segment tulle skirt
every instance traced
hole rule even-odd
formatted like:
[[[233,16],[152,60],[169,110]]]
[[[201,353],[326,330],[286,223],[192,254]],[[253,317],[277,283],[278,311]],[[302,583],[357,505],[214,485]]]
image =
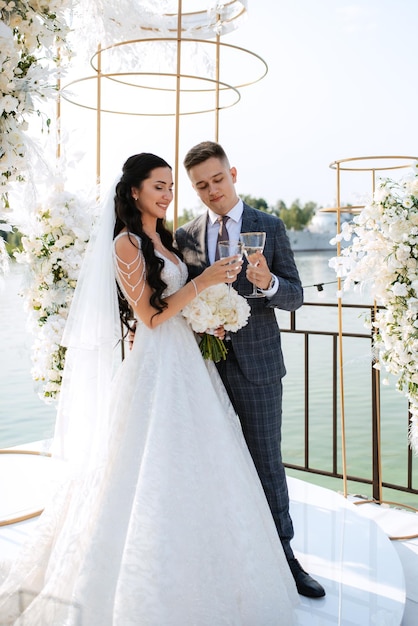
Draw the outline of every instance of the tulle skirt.
[[[114,378],[105,463],[81,476],[66,480],[43,512],[33,539],[23,550],[0,591],[0,623],[39,626],[288,626],[293,624],[297,594],[264,493],[242,435],[241,428],[213,364],[204,363],[194,336],[180,314],[152,330],[139,324],[134,346]],[[17,606],[18,591],[29,591],[19,598],[24,606]]]

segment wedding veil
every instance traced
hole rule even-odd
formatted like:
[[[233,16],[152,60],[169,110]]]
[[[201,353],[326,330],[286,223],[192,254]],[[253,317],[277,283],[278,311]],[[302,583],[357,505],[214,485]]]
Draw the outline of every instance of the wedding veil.
[[[118,305],[113,252],[113,234],[115,221],[114,200],[116,183],[120,180],[121,174],[113,183],[100,206],[99,216],[89,241],[71,305],[61,344],[66,347],[65,365],[59,400],[54,438],[51,450],[52,455],[68,462],[73,471],[84,471],[88,465],[100,465],[106,455],[111,385],[115,362],[120,361],[120,348],[121,330]]]

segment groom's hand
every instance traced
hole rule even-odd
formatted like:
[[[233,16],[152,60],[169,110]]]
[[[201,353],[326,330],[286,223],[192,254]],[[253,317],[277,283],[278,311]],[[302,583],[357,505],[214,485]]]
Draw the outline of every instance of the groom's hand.
[[[226,331],[225,330],[223,326],[220,326],[213,331],[214,336],[222,340],[225,338]]]
[[[222,340],[225,338],[226,332],[223,326],[221,326],[213,330],[208,328],[206,332],[211,333],[216,337]],[[199,337],[204,337],[202,336],[206,333],[197,333]]]
[[[253,265],[247,265],[246,276],[249,281],[254,284],[260,289],[266,290],[270,284],[272,276],[266,260],[262,252],[257,251],[255,254],[251,255],[251,262]]]

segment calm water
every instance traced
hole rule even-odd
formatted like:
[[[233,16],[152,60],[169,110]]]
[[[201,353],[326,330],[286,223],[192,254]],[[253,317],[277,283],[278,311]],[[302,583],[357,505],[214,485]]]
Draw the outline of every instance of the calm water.
[[[25,329],[26,319],[22,298],[18,295],[23,279],[22,267],[14,265],[7,279],[5,288],[0,294],[0,448],[52,437],[55,417],[55,407],[44,403],[37,395],[36,387],[30,376],[30,350],[32,338]],[[370,347],[366,340],[350,339],[343,346],[345,407],[348,473],[370,475],[371,467],[370,390]],[[331,459],[332,373],[329,363],[332,346],[329,338],[313,337],[309,346],[312,364],[310,371],[309,403],[312,427],[310,441],[310,464],[321,468]],[[283,452],[285,460],[290,463],[303,463],[304,383],[303,336],[282,333],[287,373],[284,382]],[[406,400],[395,390],[393,379],[390,385],[382,387],[382,461],[384,480],[388,482],[405,482],[406,471],[405,450],[407,436],[406,423]],[[305,302],[335,302],[337,286],[334,271],[328,267],[329,252],[296,253],[296,260],[305,290]],[[337,329],[337,313],[335,309],[308,308],[298,315],[300,327],[322,330]],[[364,332],[362,316],[356,311],[343,317],[344,330]],[[341,482],[312,476],[311,481],[342,490]],[[288,327],[289,314],[279,312],[279,320],[282,327]],[[417,505],[409,497],[396,495],[396,501]],[[343,301],[361,303],[360,295],[351,294]],[[353,484],[349,490],[366,493],[367,487],[360,487]],[[418,469],[414,468],[414,487],[418,485]],[[313,285],[324,283],[324,289],[320,294]],[[391,494],[384,497],[395,500]]]
[[[53,426],[55,418],[55,407],[46,404],[38,396],[30,372],[31,367],[30,354],[32,339],[26,328],[26,314],[24,310],[22,297],[18,295],[24,277],[22,267],[18,265],[12,265],[10,274],[6,278],[5,288],[0,291],[0,349],[1,353],[0,366],[0,448],[48,438],[53,435]]]

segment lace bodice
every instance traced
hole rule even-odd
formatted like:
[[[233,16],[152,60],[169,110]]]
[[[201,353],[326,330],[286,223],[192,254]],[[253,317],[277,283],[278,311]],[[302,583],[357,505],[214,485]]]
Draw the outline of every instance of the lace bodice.
[[[187,267],[184,262],[179,259],[177,264],[176,264],[166,257],[161,254],[156,252],[163,260],[165,264],[162,273],[162,278],[167,285],[166,289],[164,292],[164,296],[169,296],[177,291],[186,283],[188,275]]]

